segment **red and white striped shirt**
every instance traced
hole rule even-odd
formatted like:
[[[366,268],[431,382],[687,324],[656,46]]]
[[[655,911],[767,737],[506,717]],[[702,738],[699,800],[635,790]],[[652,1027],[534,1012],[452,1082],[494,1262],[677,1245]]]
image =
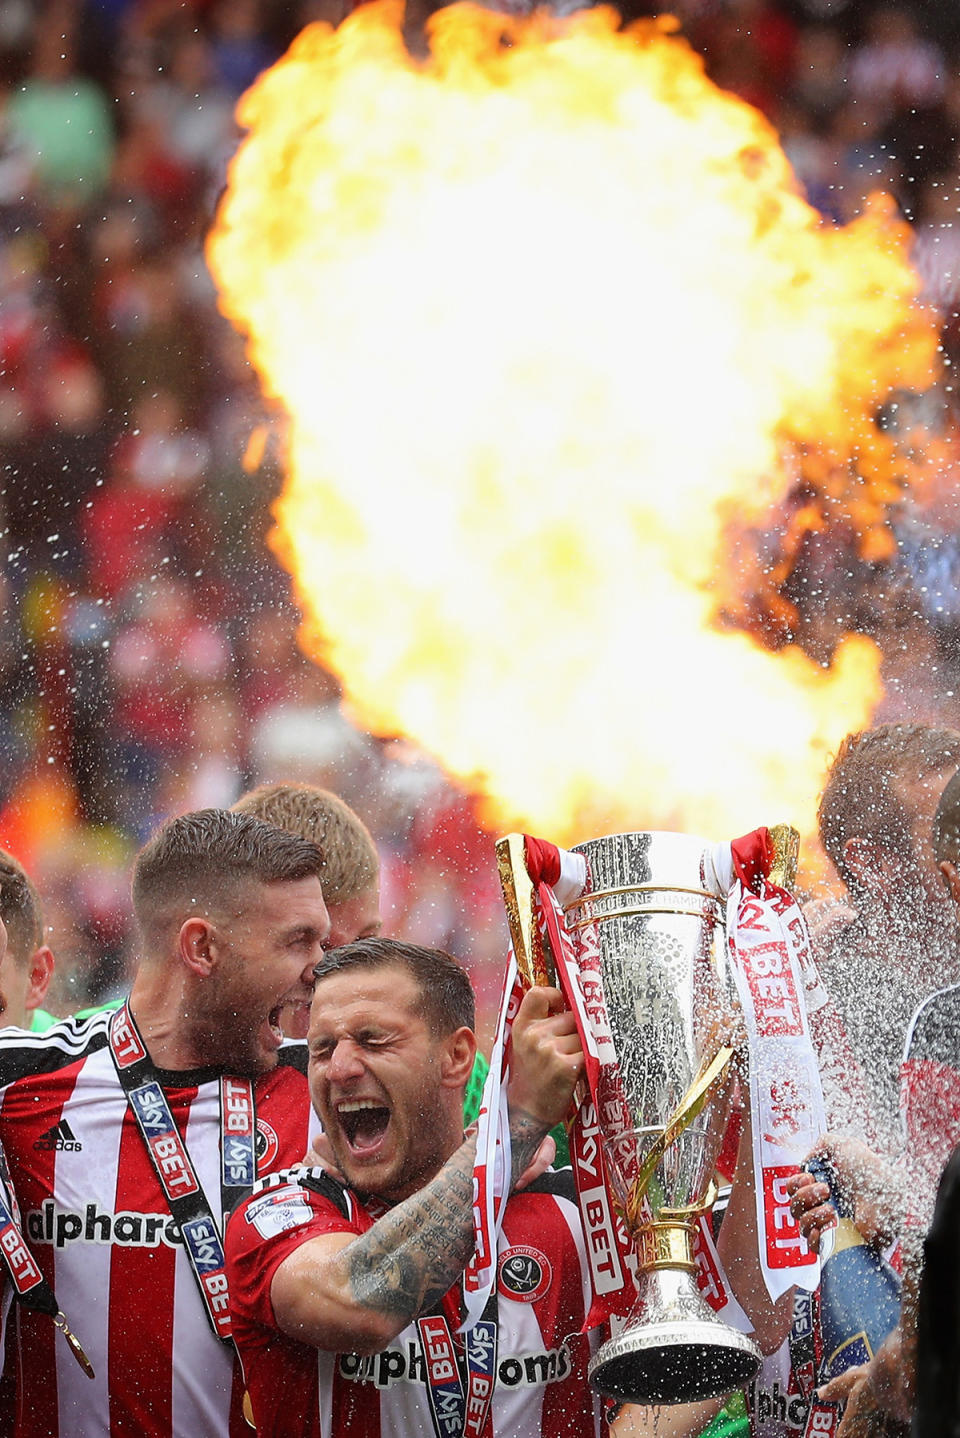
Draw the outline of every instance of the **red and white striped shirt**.
[[[17,1309],[18,1375],[15,1438],[244,1438],[251,1438],[241,1412],[242,1389],[233,1352],[212,1334],[185,1251],[116,1074],[107,1043],[109,1012],[82,1021],[66,1020],[42,1035],[15,1029],[0,1030],[0,1139],[7,1156],[29,1245],[96,1371],[94,1382],[84,1375],[48,1317]],[[301,1159],[316,1131],[305,1075],[306,1046],[294,1043],[281,1049],[279,1067],[255,1081],[258,1173],[262,1175]],[[214,1217],[221,1225],[219,1072],[208,1069],[186,1073],[157,1072]]]
[[[368,1357],[319,1351],[284,1336],[276,1326],[270,1298],[271,1283],[279,1264],[302,1244],[328,1232],[364,1233],[375,1221],[355,1196],[317,1169],[273,1174],[236,1208],[227,1228],[226,1248],[236,1342],[244,1364],[260,1438],[408,1438],[434,1434],[417,1326],[407,1326],[387,1349]],[[510,1198],[505,1213],[498,1258],[498,1338],[495,1387],[480,1438],[596,1438],[606,1431],[600,1401],[587,1384],[587,1364],[602,1335],[579,1333],[589,1304],[589,1270],[570,1172],[563,1169]],[[447,1294],[442,1305],[452,1334],[462,1321],[459,1285]]]

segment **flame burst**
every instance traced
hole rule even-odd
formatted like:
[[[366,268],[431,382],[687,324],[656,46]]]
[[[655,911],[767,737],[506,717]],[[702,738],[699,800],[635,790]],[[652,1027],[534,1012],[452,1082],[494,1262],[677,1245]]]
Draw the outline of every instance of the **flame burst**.
[[[277,510],[276,546],[297,580],[311,650],[341,674],[354,715],[374,732],[412,736],[488,799],[488,817],[567,841],[619,827],[682,827],[720,835],[785,818],[809,830],[825,753],[868,718],[878,695],[877,651],[865,639],[847,638],[828,673],[791,648],[774,655],[710,623],[719,602],[737,591],[723,524],[732,516],[758,523],[791,484],[791,448],[816,449],[826,470],[860,476],[846,487],[876,519],[893,458],[872,417],[891,386],[927,383],[936,343],[930,323],[911,306],[917,287],[906,260],[907,233],[882,197],[846,230],[825,227],[801,197],[768,123],[746,104],[715,89],[668,21],[618,29],[613,11],[518,21],[459,4],[434,16],[430,58],[419,64],[405,54],[393,5],[379,2],[358,9],[336,32],[314,24],[240,102],[246,130],[208,250],[226,313],[245,331],[263,384],[289,413],[288,480]]]

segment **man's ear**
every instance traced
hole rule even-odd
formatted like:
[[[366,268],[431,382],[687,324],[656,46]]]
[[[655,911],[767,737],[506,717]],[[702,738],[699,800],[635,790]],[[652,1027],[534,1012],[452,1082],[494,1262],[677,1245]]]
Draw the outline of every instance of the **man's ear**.
[[[49,987],[55,964],[54,955],[48,946],[44,945],[34,950],[28,961],[28,983],[25,996],[25,1006],[27,1013],[32,1013],[43,1001]]]
[[[474,1031],[465,1026],[454,1031],[445,1042],[441,1073],[441,1080],[445,1086],[460,1087],[465,1085],[472,1071],[477,1049],[477,1042]]]
[[[938,867],[953,900],[960,906],[960,874],[955,863],[949,860],[944,860],[939,863]]]
[[[194,916],[185,921],[181,926],[178,937],[178,949],[180,958],[191,971],[201,977],[206,977],[211,973],[217,961],[218,940],[216,928],[207,918]]]

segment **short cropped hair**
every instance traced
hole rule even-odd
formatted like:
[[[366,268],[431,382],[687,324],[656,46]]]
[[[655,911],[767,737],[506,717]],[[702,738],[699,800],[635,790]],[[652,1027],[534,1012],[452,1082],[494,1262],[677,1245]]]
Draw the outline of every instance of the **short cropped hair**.
[[[444,1037],[462,1026],[475,1029],[475,997],[469,977],[460,962],[446,952],[387,938],[366,938],[328,951],[313,969],[317,985],[330,975],[350,971],[395,966],[403,967],[418,985],[423,1013],[435,1037]]]
[[[918,725],[890,724],[846,736],[831,764],[819,804],[818,824],[821,843],[848,888],[855,889],[856,881],[847,866],[843,852],[848,838],[866,837],[892,853],[904,853],[910,844],[910,818],[896,789],[897,780],[917,779],[946,768],[960,766],[960,731]]]
[[[185,912],[219,911],[237,898],[236,889],[246,882],[292,882],[320,875],[323,861],[318,846],[252,816],[219,809],[206,809],[179,816],[167,822],[147,843],[136,859],[133,877],[133,907],[139,925],[168,921]]]
[[[374,840],[364,823],[344,801],[330,791],[307,784],[275,783],[260,786],[241,797],[233,806],[233,812],[247,813],[313,842],[323,853],[323,866],[320,876],[326,903],[335,905],[346,902],[372,887],[379,878],[379,857]]]
[[[41,903],[38,892],[23,867],[10,853],[0,849],[0,916],[7,931],[10,950],[17,963],[24,963],[43,942],[44,927]]]
[[[938,863],[947,860],[955,864],[960,862],[960,773],[956,773],[947,784],[940,798],[934,820],[932,839],[935,856]]]

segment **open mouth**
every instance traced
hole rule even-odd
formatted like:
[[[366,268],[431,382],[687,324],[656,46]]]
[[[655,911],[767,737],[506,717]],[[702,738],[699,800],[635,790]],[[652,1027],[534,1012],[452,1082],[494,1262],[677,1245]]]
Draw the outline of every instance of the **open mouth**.
[[[282,1024],[284,1005],[279,1004],[270,1011],[267,1021],[268,1026],[278,1043],[282,1042],[284,1038],[284,1030]]]
[[[390,1122],[390,1110],[372,1100],[361,1099],[342,1102],[337,1107],[337,1114],[342,1131],[353,1153],[358,1156],[372,1153],[378,1149]]]
[[[284,999],[268,1013],[267,1024],[273,1037],[278,1044],[286,1039],[305,1040],[309,1028],[310,1012],[310,1001]]]

